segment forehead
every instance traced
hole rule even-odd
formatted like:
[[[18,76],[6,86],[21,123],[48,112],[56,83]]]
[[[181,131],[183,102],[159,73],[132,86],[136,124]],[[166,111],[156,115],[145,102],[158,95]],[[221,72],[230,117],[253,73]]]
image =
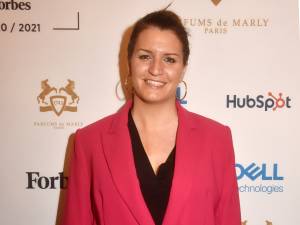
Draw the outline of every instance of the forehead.
[[[163,30],[162,29],[155,27],[149,27],[142,31],[138,36],[136,44],[136,50],[143,49],[148,50],[154,52],[171,53],[182,54],[182,46],[180,41],[176,35],[172,30],[167,30],[169,29]]]

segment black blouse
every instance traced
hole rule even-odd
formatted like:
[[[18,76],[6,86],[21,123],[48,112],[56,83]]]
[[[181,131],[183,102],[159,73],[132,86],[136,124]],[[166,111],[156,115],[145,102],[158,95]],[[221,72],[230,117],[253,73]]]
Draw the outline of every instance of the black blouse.
[[[168,202],[171,185],[173,176],[175,157],[175,153],[176,145],[173,149],[169,155],[166,161],[159,166],[158,171],[156,175],[151,165],[148,157],[145,151],[142,143],[137,129],[131,114],[131,110],[129,110],[128,117],[128,126],[130,134],[133,152],[135,164],[141,190],[146,204],[149,210],[156,225],[161,225],[164,217]]]

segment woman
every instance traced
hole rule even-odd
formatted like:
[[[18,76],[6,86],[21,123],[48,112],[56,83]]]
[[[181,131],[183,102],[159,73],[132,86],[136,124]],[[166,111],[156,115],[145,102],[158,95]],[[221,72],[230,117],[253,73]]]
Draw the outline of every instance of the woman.
[[[171,225],[240,225],[240,212],[239,199],[234,164],[234,155],[230,130],[228,127],[209,119],[188,111],[182,107],[176,97],[176,88],[183,79],[189,57],[189,45],[186,31],[177,15],[170,11],[162,10],[148,14],[136,22],[128,46],[128,56],[129,74],[124,84],[133,88],[133,95],[119,111],[77,131],[75,141],[75,149],[72,159],[63,225],[152,225],[156,224]]]

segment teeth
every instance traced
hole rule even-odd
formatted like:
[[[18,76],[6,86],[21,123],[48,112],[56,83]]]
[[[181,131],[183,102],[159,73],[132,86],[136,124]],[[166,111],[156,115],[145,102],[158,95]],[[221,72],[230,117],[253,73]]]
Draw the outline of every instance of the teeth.
[[[160,87],[164,85],[164,83],[162,82],[150,80],[146,80],[146,83],[152,85],[150,86]]]

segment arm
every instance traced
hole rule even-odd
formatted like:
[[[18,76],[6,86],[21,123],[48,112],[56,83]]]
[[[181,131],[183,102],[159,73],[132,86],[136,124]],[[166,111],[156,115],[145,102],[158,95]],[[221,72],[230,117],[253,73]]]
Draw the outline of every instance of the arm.
[[[230,128],[226,126],[226,130],[224,140],[221,144],[220,148],[222,148],[222,156],[221,158],[223,166],[219,173],[221,177],[221,185],[219,188],[220,196],[216,210],[216,225],[240,225],[241,223],[239,196],[237,181],[235,169],[235,159],[231,133]]]
[[[63,213],[63,219],[61,225],[93,225],[93,215],[91,207],[90,191],[91,187],[91,178],[89,162],[90,162],[87,156],[87,152],[84,149],[82,143],[82,138],[80,135],[80,129],[77,129],[75,136],[75,147],[73,153],[71,156],[70,167],[70,171],[68,181],[68,188],[66,193],[66,197],[65,206]]]

